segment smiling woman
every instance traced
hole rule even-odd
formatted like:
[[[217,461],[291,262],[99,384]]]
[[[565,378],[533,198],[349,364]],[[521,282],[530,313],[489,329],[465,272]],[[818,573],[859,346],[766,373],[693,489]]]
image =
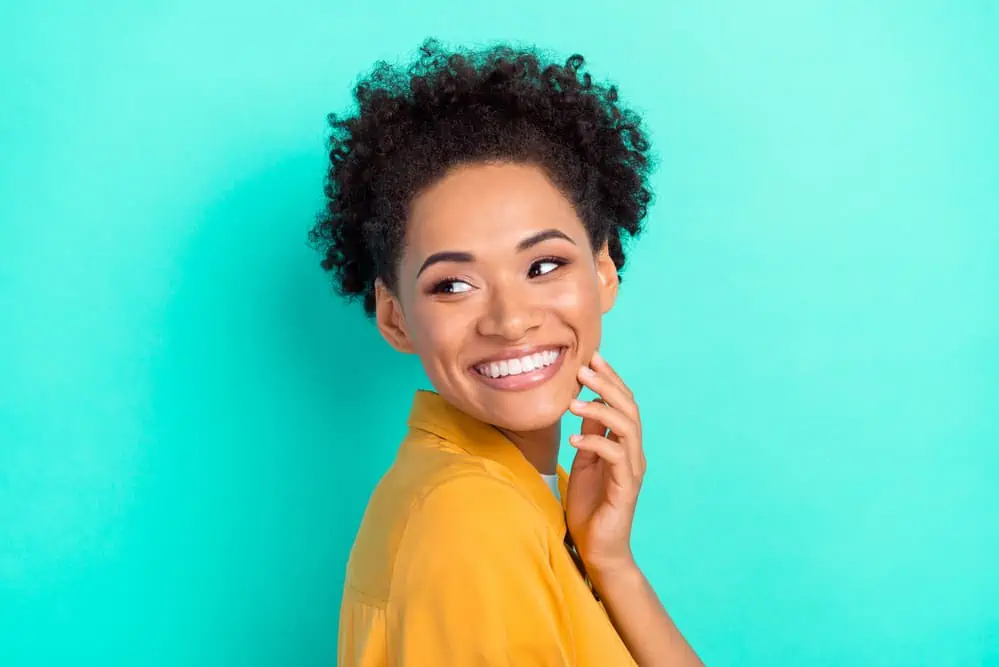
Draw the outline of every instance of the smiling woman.
[[[339,662],[344,666],[407,665],[700,665],[631,556],[630,532],[645,467],[639,411],[633,393],[598,352],[602,317],[614,304],[624,263],[622,236],[638,234],[649,201],[647,144],[637,117],[618,106],[616,88],[595,85],[578,55],[561,64],[545,63],[536,53],[500,47],[482,52],[450,53],[427,41],[417,62],[405,72],[381,63],[355,90],[360,109],[353,115],[333,116],[326,209],[310,235],[343,295],[360,298],[386,340],[399,351],[419,356],[434,391],[416,392],[407,435],[394,464],[372,496],[350,557],[341,612]],[[557,466],[561,419],[569,410],[583,418],[582,432],[569,438],[578,451],[569,475]],[[584,385],[601,397],[592,403],[576,400]]]
[[[599,343],[602,313],[612,306],[617,286],[617,269],[605,246],[594,254],[586,231],[572,203],[537,166],[513,162],[466,165],[452,169],[444,178],[416,196],[411,207],[405,247],[399,264],[397,293],[376,287],[378,322],[396,348],[419,353],[433,387],[452,404],[480,420],[519,433],[549,429],[558,422],[579,389],[574,373],[587,362]],[[556,449],[549,446],[547,436],[542,451],[524,452],[542,472],[554,472]],[[556,352],[555,363],[535,372],[532,354]],[[492,363],[497,362],[497,377],[506,365],[504,377],[492,378]],[[490,365],[488,376],[476,370],[487,361]],[[430,262],[443,249],[445,261]]]

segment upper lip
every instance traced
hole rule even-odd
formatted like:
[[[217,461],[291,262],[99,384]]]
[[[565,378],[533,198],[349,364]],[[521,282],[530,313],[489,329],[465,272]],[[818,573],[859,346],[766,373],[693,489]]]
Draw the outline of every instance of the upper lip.
[[[507,348],[495,354],[480,360],[474,363],[472,367],[477,367],[489,363],[520,358],[537,353],[551,350],[560,351],[567,346],[557,344],[543,345],[523,346],[512,348]]]

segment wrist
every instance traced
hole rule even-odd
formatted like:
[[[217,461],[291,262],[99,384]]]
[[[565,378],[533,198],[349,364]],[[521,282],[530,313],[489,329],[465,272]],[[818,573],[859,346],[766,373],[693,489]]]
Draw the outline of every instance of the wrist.
[[[586,563],[587,572],[594,584],[600,587],[620,580],[633,578],[636,573],[641,573],[633,554],[629,553],[618,558],[607,560]]]

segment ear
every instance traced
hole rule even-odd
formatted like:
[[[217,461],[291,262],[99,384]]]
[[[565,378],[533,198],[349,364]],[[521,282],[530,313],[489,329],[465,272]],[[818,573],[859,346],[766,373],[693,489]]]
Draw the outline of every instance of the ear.
[[[376,305],[375,316],[377,325],[382,336],[393,348],[404,353],[413,353],[414,349],[406,329],[405,320],[401,305],[398,299],[379,277],[375,282],[375,297]]]
[[[601,312],[605,314],[612,308],[616,300],[619,286],[619,278],[616,265],[610,255],[608,245],[606,241],[595,256],[596,266],[599,284]]]

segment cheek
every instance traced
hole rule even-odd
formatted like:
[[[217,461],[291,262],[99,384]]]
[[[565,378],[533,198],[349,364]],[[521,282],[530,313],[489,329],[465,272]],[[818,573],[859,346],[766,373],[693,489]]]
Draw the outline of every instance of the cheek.
[[[600,305],[600,296],[595,276],[580,274],[576,280],[564,282],[550,296],[549,302],[552,308],[559,313],[562,319],[578,330],[581,336],[595,330],[598,337],[602,313]]]
[[[602,311],[600,305],[600,298],[595,276],[591,280],[587,280],[588,276],[581,276],[578,281],[567,282],[558,290],[551,294],[550,306],[556,317],[573,330],[576,338],[577,350],[575,354],[581,362],[589,359],[600,344],[602,333]]]
[[[462,343],[466,336],[467,326],[454,310],[442,307],[438,304],[428,304],[428,306],[414,310],[410,334],[416,353],[421,359],[428,374],[435,374],[441,366],[453,361],[459,354],[462,348]]]

